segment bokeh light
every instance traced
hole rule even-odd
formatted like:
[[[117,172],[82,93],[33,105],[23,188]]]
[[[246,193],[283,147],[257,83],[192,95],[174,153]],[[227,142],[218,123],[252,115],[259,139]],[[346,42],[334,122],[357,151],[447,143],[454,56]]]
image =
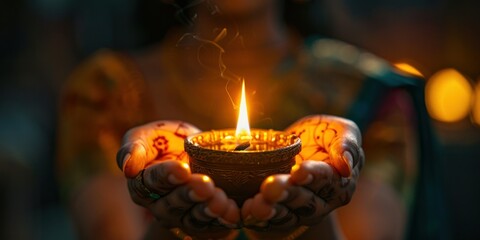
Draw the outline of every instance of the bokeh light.
[[[463,119],[469,114],[473,99],[472,89],[470,84],[464,76],[454,69],[447,69],[441,70],[436,73],[427,81],[425,99],[428,111],[431,117],[437,120],[445,122],[455,122]]]
[[[475,89],[475,98],[472,111],[472,117],[475,124],[480,125],[480,79],[478,79],[477,82]]]

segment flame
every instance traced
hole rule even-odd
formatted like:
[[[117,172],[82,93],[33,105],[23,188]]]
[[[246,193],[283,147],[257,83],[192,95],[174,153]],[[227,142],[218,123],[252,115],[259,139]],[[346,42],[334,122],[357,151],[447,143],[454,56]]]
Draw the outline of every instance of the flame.
[[[249,124],[247,107],[245,93],[245,82],[243,79],[242,86],[241,101],[239,111],[236,130],[236,138],[239,139],[250,139],[251,134],[250,132],[250,128]]]

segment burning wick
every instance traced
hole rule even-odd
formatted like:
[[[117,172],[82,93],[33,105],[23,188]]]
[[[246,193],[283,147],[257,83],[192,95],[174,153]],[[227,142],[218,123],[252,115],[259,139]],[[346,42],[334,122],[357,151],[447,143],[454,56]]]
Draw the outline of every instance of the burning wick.
[[[248,150],[248,149],[250,146],[251,145],[249,141],[241,143],[235,147],[234,151],[241,151]]]

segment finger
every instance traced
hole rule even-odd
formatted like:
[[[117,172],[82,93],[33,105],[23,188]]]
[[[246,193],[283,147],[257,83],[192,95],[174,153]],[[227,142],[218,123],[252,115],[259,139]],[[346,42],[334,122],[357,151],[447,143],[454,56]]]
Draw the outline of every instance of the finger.
[[[238,228],[238,226],[222,219],[209,216],[204,210],[206,208],[204,203],[198,203],[192,207],[192,210],[185,215],[182,219],[183,226],[181,227],[193,233],[201,231],[205,233],[209,230],[209,239],[222,239],[230,230],[226,228]],[[238,213],[238,207],[236,212]]]
[[[363,160],[362,158],[363,152],[359,146],[354,139],[350,138],[337,138],[332,144],[329,151],[330,155],[330,162],[340,174],[343,177],[349,177],[351,174],[351,169],[357,165],[357,164]]]
[[[147,205],[146,207],[149,208],[152,213],[156,219],[161,225],[169,228],[182,226],[181,220],[196,203],[189,197],[189,193],[192,188],[186,185],[181,185],[173,190],[167,195],[161,198],[154,202]]]
[[[152,196],[149,195],[154,192],[149,191],[151,190],[146,189],[145,185],[142,182],[142,180],[136,178],[134,179],[129,179],[127,180],[127,184],[130,196],[133,201],[134,202],[139,205],[147,207],[150,204],[155,201],[156,201],[157,197],[156,195]]]
[[[259,199],[255,200],[261,194],[257,194],[252,198],[246,200],[243,205],[241,211],[243,223],[244,226],[248,228],[252,228],[254,229],[260,226],[266,226],[266,220],[260,220],[255,217],[254,216],[254,212],[258,212],[259,208],[264,210],[265,212],[260,214],[266,216],[268,216],[264,218],[269,218],[269,217],[274,215],[275,213],[273,207],[273,205],[267,205],[267,207],[263,204],[262,203],[259,207],[257,202],[254,205],[254,201],[260,201],[258,200]]]
[[[318,192],[317,191],[317,195],[321,198],[327,201],[329,206],[333,209],[343,206],[347,204],[351,201],[353,195],[356,188],[356,184],[358,179],[360,169],[358,167],[353,169],[351,178],[341,178],[334,180],[334,184],[325,187]]]
[[[340,178],[337,180],[335,180],[335,184],[325,186],[315,193],[317,196],[327,203],[331,210],[347,204],[351,201],[356,185],[356,181],[348,178]]]
[[[278,174],[270,176],[262,183],[260,190],[261,195],[262,194],[264,200],[268,203],[272,204],[281,201],[287,197],[287,193],[286,188],[291,185],[290,184],[289,179],[290,175],[288,174]]]
[[[296,185],[305,185],[311,183],[313,180],[313,176],[309,169],[301,165],[305,165],[309,160],[305,160],[307,161],[303,161],[299,164],[294,165],[291,170],[290,177],[289,181],[293,184]]]
[[[214,196],[215,190],[215,186],[213,180],[209,177],[205,175],[201,174],[192,174],[190,179],[187,183],[187,184],[190,189],[188,195],[191,200],[195,202],[200,202],[205,201],[209,199]]]
[[[205,210],[206,208],[206,204],[204,203],[200,203],[193,206],[188,214],[182,218],[183,225],[187,228],[191,229],[200,230],[205,229],[217,218],[215,217],[209,216]]]
[[[241,215],[242,219],[245,219],[252,214],[252,208],[253,198],[248,198],[243,204],[241,210]]]
[[[331,166],[325,162],[317,161],[306,161],[299,165],[298,170],[292,173],[291,180],[294,185],[300,185],[309,190],[323,201],[325,202],[327,211],[329,211],[346,204],[350,201],[356,186],[356,181],[358,178],[359,168],[354,168],[352,172],[351,178],[344,178],[335,173]],[[309,183],[303,185],[294,183],[294,179],[301,179],[306,175],[310,175],[311,173],[313,180]],[[297,177],[296,174],[302,175],[302,177]],[[290,196],[293,193],[289,192]]]
[[[251,216],[256,220],[262,221],[266,221],[273,217],[275,215],[275,211],[274,204],[272,203],[267,202],[262,194],[257,194],[253,199],[251,207],[252,213],[251,211]]]
[[[301,163],[292,173],[290,178],[290,182],[295,185],[303,186],[310,190],[314,192],[318,192],[324,187],[332,184],[334,180],[339,178],[339,176],[335,174],[334,170],[331,165],[322,161],[307,160]]]
[[[168,182],[164,176],[163,181],[164,187],[160,187],[162,183],[154,185],[150,182],[148,186],[137,178],[135,179],[129,179],[128,184],[131,197],[134,202],[148,208],[155,204],[158,208],[160,213],[168,212],[168,210],[162,210],[162,204],[166,204],[166,206],[170,206],[172,202],[177,203],[183,206],[192,204],[192,203],[205,201],[213,195],[215,188],[210,178],[203,176],[205,175],[193,174],[188,180],[187,184],[181,185],[176,185]],[[157,200],[160,204],[158,207],[155,203]],[[152,197],[152,193],[156,195]],[[155,165],[151,166],[155,168]],[[160,163],[160,165],[165,163]]]
[[[283,217],[285,219],[282,221],[290,221],[289,223],[294,220],[288,220],[291,218],[298,218],[296,222],[292,222],[295,224],[299,223],[309,225],[317,223],[327,215],[331,211],[334,209],[325,201],[319,197],[313,192],[303,187],[299,186],[292,186],[287,189],[289,197],[279,205],[283,205],[291,211],[292,216],[288,215]]]
[[[202,202],[202,209],[196,211],[201,211],[202,216],[208,216],[205,212],[205,201],[213,197],[215,190],[215,188],[212,180],[204,175],[198,174],[192,174],[191,177],[186,184],[181,185],[175,188],[168,194],[154,202],[147,205],[147,206],[152,212],[158,221],[162,223],[164,226],[173,227],[178,227],[182,224],[181,219],[186,216],[189,210],[195,205]],[[199,222],[192,221],[194,225]]]
[[[355,189],[356,181],[358,178],[359,168],[354,168],[352,172],[351,178],[344,178],[335,173],[332,166],[324,162],[318,161],[306,161],[300,164],[299,170],[293,173],[291,179],[296,179],[295,175],[298,173],[302,173],[307,172],[313,176],[313,180],[309,183],[302,186],[311,191],[328,204],[331,209],[347,204],[350,201]]]
[[[237,228],[241,225],[239,224],[240,220],[240,212],[236,202],[231,199],[229,199],[227,205],[227,210],[223,213],[225,214],[220,215],[218,219],[222,224],[229,228]]]
[[[352,165],[344,155],[345,151],[345,145],[346,147],[345,140],[338,138],[333,141],[333,142],[329,150],[329,154],[330,158],[325,161],[329,163],[329,164],[333,166],[338,173],[343,177],[349,177],[351,174]]]
[[[201,239],[229,239],[229,233],[231,233],[231,228],[237,228],[236,225],[227,226],[216,219],[208,218],[204,219],[198,218],[200,217],[193,214],[198,210],[204,207],[196,207],[203,204],[198,204],[192,208],[194,209],[182,219],[182,229],[186,232],[193,236],[201,234],[205,237]],[[187,239],[192,239],[191,237]],[[202,211],[198,211],[199,213]],[[182,238],[185,240],[186,238]]]
[[[146,151],[145,144],[142,140],[135,140],[137,141],[130,142],[122,146],[117,153],[116,158],[118,167],[124,172],[125,176],[129,178],[133,178],[138,175],[139,172],[144,169],[147,161]]]
[[[275,210],[276,214],[269,220],[272,230],[279,229],[288,229],[293,227],[297,225],[299,219],[298,218],[290,209],[283,204],[276,204],[275,206]]]
[[[128,179],[128,187],[132,200],[136,203],[145,206],[157,200],[167,194],[178,185],[182,184],[189,180],[191,174],[188,165],[174,160],[168,160],[163,162],[153,165],[142,171],[133,179]]]
[[[173,160],[166,160],[150,166],[144,170],[143,180],[146,187],[161,196],[165,195],[169,192],[176,186],[187,182],[191,176],[190,168],[189,168],[188,164],[179,161]]]
[[[215,188],[215,191],[213,197],[209,200],[208,201],[205,208],[205,212],[210,216],[215,218],[223,215],[227,211],[229,206],[229,202],[227,197],[224,191],[218,188]]]
[[[354,165],[354,166],[359,168],[360,171],[363,167],[365,163],[365,155],[363,149],[364,148],[360,148],[359,150],[358,157],[357,165]],[[355,156],[352,156],[354,163],[355,161]]]

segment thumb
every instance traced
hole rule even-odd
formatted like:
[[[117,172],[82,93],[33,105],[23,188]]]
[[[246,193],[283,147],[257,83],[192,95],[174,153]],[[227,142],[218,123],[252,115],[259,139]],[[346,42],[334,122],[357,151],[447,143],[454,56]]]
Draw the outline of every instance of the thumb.
[[[342,177],[351,177],[352,168],[356,166],[358,162],[358,157],[360,148],[353,139],[347,138],[341,139],[343,138],[337,138],[332,144],[329,152],[330,158],[328,163],[334,167]]]
[[[147,161],[146,150],[145,146],[141,140],[136,140],[136,141],[128,143],[122,146],[117,153],[116,158],[117,164],[119,168],[123,171],[126,177],[130,178],[134,178],[140,171],[144,169]]]

